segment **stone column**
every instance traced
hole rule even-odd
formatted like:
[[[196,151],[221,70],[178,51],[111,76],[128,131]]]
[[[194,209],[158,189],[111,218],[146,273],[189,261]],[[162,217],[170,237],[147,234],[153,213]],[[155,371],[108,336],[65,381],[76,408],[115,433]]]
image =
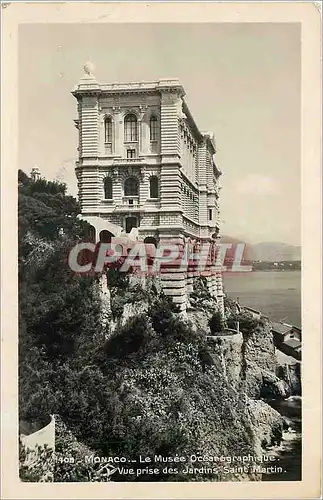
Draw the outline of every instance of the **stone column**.
[[[141,167],[140,178],[140,205],[144,204],[147,200],[149,197],[149,180],[145,167]]]
[[[105,156],[106,152],[105,151],[105,114],[103,113],[102,115],[102,112],[99,116],[99,148],[98,155],[101,156]]]
[[[113,181],[113,197],[114,203],[116,206],[121,205],[122,201],[122,179],[119,172],[117,167],[113,169],[112,179]]]
[[[179,258],[176,263],[166,263],[161,267],[160,276],[162,286],[164,294],[170,296],[173,302],[178,305],[181,312],[186,310],[187,297],[186,282],[187,275],[186,268],[181,268],[180,262],[181,258]],[[178,245],[181,253],[183,250],[184,240],[182,236],[177,233],[167,232],[160,232],[160,245],[170,243],[173,245]]]
[[[146,120],[147,118],[146,116],[147,106],[140,106],[139,125],[139,155],[147,155],[148,151],[148,146],[149,134],[148,125]]]
[[[114,107],[113,110],[114,116],[113,139],[113,144],[112,148],[114,156],[118,156],[123,157],[123,122],[120,107]]]
[[[185,243],[188,245],[188,258],[189,258],[187,266],[187,282],[186,280],[187,286],[187,292],[188,296],[191,292],[193,292],[194,287],[193,283],[194,275],[194,271],[193,254],[194,242],[192,243],[188,238]]]
[[[207,188],[206,165],[206,144],[204,140],[199,146],[198,155],[198,164],[199,186],[199,222],[202,227],[206,227],[208,225],[207,202]]]
[[[99,113],[98,100],[96,95],[94,96],[83,97],[82,101],[81,114],[81,126],[82,142],[82,146],[81,157],[89,157],[93,158],[98,156],[99,140]]]

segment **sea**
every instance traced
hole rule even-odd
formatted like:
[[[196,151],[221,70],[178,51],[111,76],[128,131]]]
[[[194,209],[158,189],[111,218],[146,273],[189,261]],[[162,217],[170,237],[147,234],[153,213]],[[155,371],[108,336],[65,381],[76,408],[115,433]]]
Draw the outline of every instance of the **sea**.
[[[230,298],[238,300],[241,305],[250,307],[260,311],[274,321],[286,323],[301,327],[301,271],[254,271],[241,273],[227,272],[223,274],[223,283],[225,291]]]
[[[302,400],[300,396],[292,396],[287,399],[267,401],[269,404],[288,420],[289,424],[289,430],[283,433],[283,438],[279,446],[274,447],[267,453],[274,456],[278,465],[283,468],[283,472],[279,473],[263,474],[262,481],[300,481],[302,478],[302,417]]]

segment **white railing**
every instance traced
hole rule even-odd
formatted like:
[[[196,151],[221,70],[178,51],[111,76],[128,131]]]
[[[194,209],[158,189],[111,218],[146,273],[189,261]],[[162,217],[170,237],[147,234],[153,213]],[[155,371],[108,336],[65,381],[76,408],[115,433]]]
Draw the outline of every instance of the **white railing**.
[[[122,199],[122,203],[117,205],[116,208],[118,209],[122,209],[126,208],[130,210],[134,209],[138,209],[140,206],[139,197],[137,196],[124,196]]]
[[[142,158],[115,158],[112,162],[116,165],[126,165],[137,164],[141,164],[143,160]]]
[[[164,79],[157,81],[151,81],[129,82],[118,82],[106,84],[102,84],[101,87],[102,90],[108,91],[131,90],[152,90],[159,87],[176,87],[180,86],[179,80],[171,78],[169,79]]]

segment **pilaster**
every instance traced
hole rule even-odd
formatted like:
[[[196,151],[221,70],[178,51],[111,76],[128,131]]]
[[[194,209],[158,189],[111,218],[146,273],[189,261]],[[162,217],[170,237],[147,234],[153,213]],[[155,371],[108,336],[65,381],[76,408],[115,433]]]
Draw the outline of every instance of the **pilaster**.
[[[162,92],[161,101],[161,155],[174,155],[178,157],[180,156],[180,135],[179,128],[178,103],[181,103],[181,97],[175,92]]]
[[[139,141],[140,139],[139,148],[139,155],[143,155],[144,156],[148,154],[149,150],[149,125],[147,122],[147,112],[148,106],[146,105],[142,105],[141,107],[140,105],[139,120]]]
[[[114,155],[116,156],[123,157],[123,122],[121,112],[121,108],[118,106],[114,107],[113,106],[114,122]]]
[[[199,222],[201,226],[206,226],[208,218],[207,209],[207,187],[206,164],[206,141],[204,140],[199,144],[198,157],[198,172],[199,178],[198,176],[199,190]]]
[[[99,109],[97,96],[88,95],[82,97],[81,114],[81,126],[82,142],[82,146],[81,157],[98,157],[99,139]]]

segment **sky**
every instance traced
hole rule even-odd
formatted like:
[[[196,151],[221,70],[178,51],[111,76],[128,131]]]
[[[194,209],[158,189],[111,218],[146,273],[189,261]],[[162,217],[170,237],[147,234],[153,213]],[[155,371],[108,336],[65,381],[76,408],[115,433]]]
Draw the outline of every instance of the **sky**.
[[[70,193],[77,196],[74,168],[77,157],[77,133],[73,120],[77,118],[76,101],[70,92],[83,76],[83,64],[89,60],[94,64],[96,80],[101,83],[178,78],[185,89],[187,103],[199,128],[214,132],[217,146],[216,162],[222,172],[220,200],[221,216],[221,233],[251,243],[274,241],[298,245],[300,241],[300,134],[301,62],[300,25],[283,23],[132,24],[23,24],[19,28],[19,167],[27,173],[36,165],[44,177],[66,182]]]

